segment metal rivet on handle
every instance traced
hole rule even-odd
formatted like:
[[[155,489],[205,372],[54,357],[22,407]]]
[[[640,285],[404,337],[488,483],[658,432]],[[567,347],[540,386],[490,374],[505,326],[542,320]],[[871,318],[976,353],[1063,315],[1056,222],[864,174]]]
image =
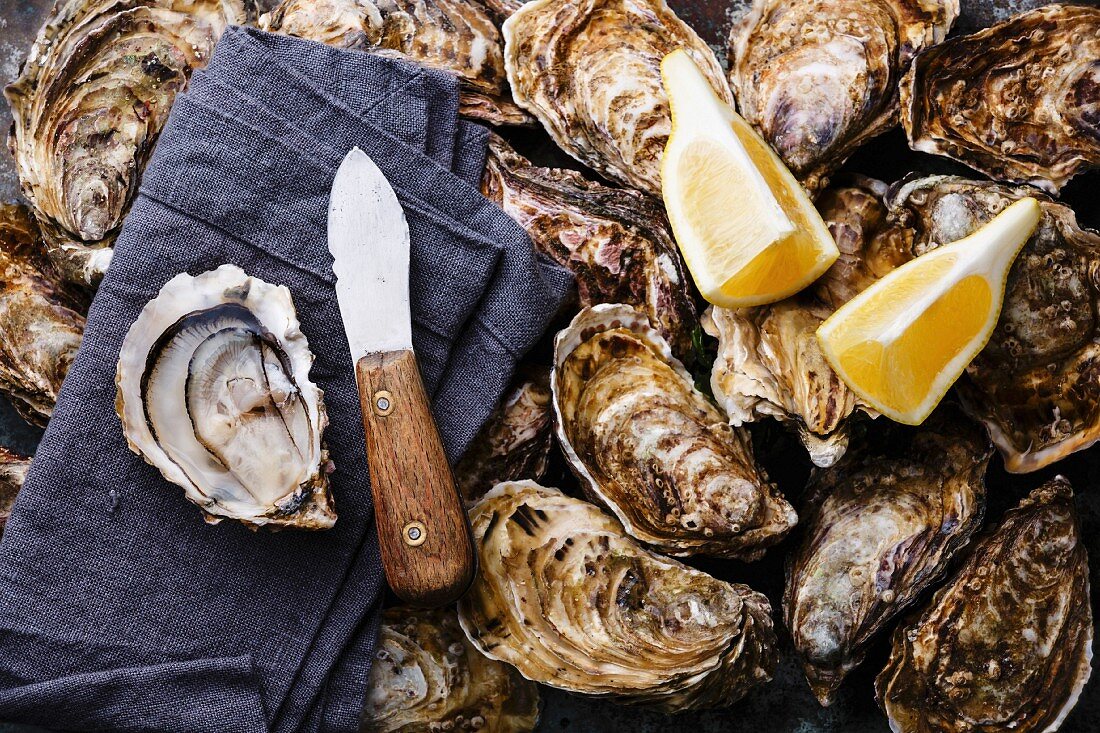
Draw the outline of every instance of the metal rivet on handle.
[[[383,416],[390,414],[394,406],[393,396],[388,391],[382,390],[375,393],[373,399],[373,408],[376,414]]]
[[[410,546],[415,547],[425,543],[427,532],[425,525],[421,522],[417,521],[407,523],[404,528],[402,534],[405,543]]]

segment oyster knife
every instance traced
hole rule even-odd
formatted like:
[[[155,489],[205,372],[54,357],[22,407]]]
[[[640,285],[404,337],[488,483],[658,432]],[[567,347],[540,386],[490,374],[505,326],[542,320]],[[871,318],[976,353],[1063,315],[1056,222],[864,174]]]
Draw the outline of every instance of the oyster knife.
[[[402,207],[381,169],[363,151],[354,147],[345,157],[336,174],[331,191],[328,215],[328,246],[334,258],[337,297],[348,340],[360,396],[376,523],[383,566],[391,589],[406,603],[423,606],[441,606],[456,600],[472,583],[476,557],[467,518],[433,419],[412,344],[409,293],[410,236]]]

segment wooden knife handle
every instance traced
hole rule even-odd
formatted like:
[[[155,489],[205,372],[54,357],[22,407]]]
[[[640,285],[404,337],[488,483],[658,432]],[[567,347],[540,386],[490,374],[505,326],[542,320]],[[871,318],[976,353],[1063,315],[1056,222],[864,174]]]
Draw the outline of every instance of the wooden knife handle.
[[[474,578],[476,557],[466,511],[458,494],[431,412],[414,352],[410,349],[365,355],[356,365],[356,377],[360,395],[368,460],[382,563],[391,588],[405,603],[435,608],[452,602],[465,592]]]

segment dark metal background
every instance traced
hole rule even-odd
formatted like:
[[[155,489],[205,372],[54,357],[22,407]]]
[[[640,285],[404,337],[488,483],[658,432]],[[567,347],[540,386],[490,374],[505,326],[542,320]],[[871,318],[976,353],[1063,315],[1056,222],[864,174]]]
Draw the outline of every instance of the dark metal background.
[[[605,701],[584,699],[544,688],[545,707],[539,732],[620,733],[883,733],[889,730],[873,699],[872,680],[885,661],[888,648],[885,637],[880,638],[863,665],[849,676],[832,707],[823,710],[814,700],[792,657],[781,628],[782,660],[774,680],[728,710],[671,717],[620,707]],[[1049,470],[1022,476],[1007,475],[996,457],[987,479],[990,501],[987,522],[995,522],[1004,510],[1056,472],[1067,475],[1074,484],[1090,554],[1092,587],[1100,587],[1100,448],[1078,453]],[[896,129],[864,146],[844,168],[891,182],[912,171],[967,174],[966,168],[939,158],[909,151],[902,133]],[[13,80],[51,0],[0,0],[0,83]],[[765,425],[756,429],[759,458],[796,506],[810,467],[803,450],[782,432]],[[748,0],[669,0],[670,5],[723,56],[728,29],[748,4]],[[722,578],[746,583],[768,595],[777,610],[782,590],[782,559],[790,545],[789,541],[770,551],[762,561],[749,565],[732,562],[702,561],[696,564]],[[1042,0],[962,0],[962,14],[954,29],[965,33],[1001,20],[1016,12],[1047,4]],[[1074,206],[1082,223],[1100,229],[1100,174],[1092,173],[1077,177],[1063,192],[1063,198]],[[1086,688],[1079,703],[1061,730],[1067,733],[1094,733],[1100,730],[1100,683],[1095,678]],[[0,444],[32,453],[41,433],[19,419],[4,399],[0,398]],[[9,155],[0,152],[0,201],[17,198],[18,186]],[[515,141],[527,152],[552,157],[551,146],[538,136]],[[0,725],[0,733],[31,733],[37,729]],[[0,124],[7,126],[8,108],[0,99]],[[1094,616],[1100,617],[1098,599],[1093,596]],[[1086,0],[1077,4],[1097,5],[1100,0]]]

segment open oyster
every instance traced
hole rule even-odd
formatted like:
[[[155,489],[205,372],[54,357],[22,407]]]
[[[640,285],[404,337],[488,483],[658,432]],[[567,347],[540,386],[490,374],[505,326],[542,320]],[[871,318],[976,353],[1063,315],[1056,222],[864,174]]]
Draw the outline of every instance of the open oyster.
[[[998,528],[980,542],[950,582],[937,592],[923,612],[895,632],[891,658],[876,682],[876,691],[895,731],[1010,731],[1025,733],[1057,730],[1076,702],[1091,672],[1093,634],[1087,554],[1082,543],[1071,486],[1060,476],[1036,490],[1015,509],[1008,512]]]
[[[754,0],[751,10],[731,31],[729,79],[743,116],[759,130],[801,182],[812,192],[822,188],[826,178],[862,143],[898,123],[898,83],[917,51],[943,40],[959,12],[959,0]]]
[[[459,603],[459,619],[468,636],[483,653],[516,666],[525,677],[556,688],[674,711],[726,706],[743,696],[750,688],[769,680],[778,661],[768,599],[743,585],[727,583],[647,550],[626,536],[620,523],[591,504],[527,481],[497,485],[471,511],[471,524],[479,545],[480,573],[469,593]]]
[[[246,22],[246,6],[242,0],[60,0],[40,31],[19,78],[4,91],[15,117],[9,142],[25,196],[33,205],[51,256],[65,278],[85,284],[96,283],[109,264],[113,239],[134,196],[142,169],[176,96],[186,85],[191,71],[204,65],[226,25]]]
[[[85,323],[86,302],[80,294],[71,291],[58,275],[55,267],[42,255],[42,244],[36,224],[25,207],[17,205],[0,205],[0,387],[23,417],[37,424],[44,424],[52,414],[58,391],[80,345]]]
[[[682,358],[690,352],[692,333],[697,321],[689,279],[660,202],[636,191],[613,188],[588,180],[575,171],[534,166],[496,135],[490,137],[488,162],[482,184],[482,192],[521,224],[541,251],[576,275],[581,306],[610,302],[627,303],[644,312]]]
[[[0,447],[0,533],[2,533],[10,514],[15,500],[24,482],[31,463],[31,458],[6,448]]]
[[[1096,313],[1100,297],[1100,234],[1079,227],[1073,211],[1028,187],[1013,187],[955,177],[934,176],[903,181],[892,190],[888,202],[896,237],[906,241],[897,247],[916,255],[938,245],[965,237],[1014,201],[1027,195],[1039,198],[1043,216],[1038,227],[1017,258],[1009,275],[1001,318],[988,345],[967,369],[967,376],[957,386],[966,408],[985,423],[1010,472],[1029,472],[1043,467],[1100,440],[1100,385],[1095,366],[1100,356],[1100,322]]]
[[[722,414],[694,387],[692,377],[672,354],[668,344],[643,315],[625,304],[606,304],[583,309],[555,339],[554,367],[551,378],[556,435],[565,455],[589,497],[610,509],[633,537],[673,555],[705,554],[751,560],[760,557],[766,548],[780,541],[796,522],[796,514],[754,462],[749,435],[728,425]]]
[[[505,62],[515,101],[536,116],[559,146],[573,157],[611,179],[659,196],[660,192],[660,160],[671,129],[669,106],[660,75],[660,64],[665,55],[678,48],[684,48],[726,102],[733,102],[721,68],[711,49],[660,0],[533,0],[525,4],[504,23]]]
[[[955,409],[942,408],[910,439],[890,440],[885,450],[860,450],[846,456],[837,466],[814,475],[802,517],[806,530],[801,546],[789,557],[784,602],[785,619],[812,690],[824,706],[828,704],[847,673],[861,663],[869,639],[946,572],[948,565],[981,525],[985,506],[984,474],[993,451],[984,433]]]
[[[455,481],[465,501],[476,501],[489,489],[501,482],[528,478],[538,481],[546,470],[552,439],[551,395],[549,369],[544,366],[529,365],[519,369],[511,385],[495,411],[473,441],[465,454],[455,467]]]
[[[481,733],[531,733],[539,718],[539,695],[536,685],[522,678],[513,668],[484,656],[467,640],[452,609],[427,610],[396,606],[384,612],[364,706],[361,733],[427,733],[437,731],[477,731]]]
[[[901,84],[902,120],[913,149],[949,156],[999,180],[1026,182],[1056,192],[1079,170],[1100,165],[1100,8],[1077,5],[1052,5],[1016,15],[1004,22],[971,35],[953,38],[919,56]]]
[[[253,527],[327,529],[336,521],[327,480],[331,467],[321,437],[328,420],[321,391],[307,375],[314,358],[300,329],[289,290],[249,276],[237,266],[225,265],[195,277],[183,273],[170,280],[144,308],[123,341],[118,364],[116,407],[130,448],[162,472],[165,478],[183,487],[186,497],[201,508],[209,523],[233,518]]]

